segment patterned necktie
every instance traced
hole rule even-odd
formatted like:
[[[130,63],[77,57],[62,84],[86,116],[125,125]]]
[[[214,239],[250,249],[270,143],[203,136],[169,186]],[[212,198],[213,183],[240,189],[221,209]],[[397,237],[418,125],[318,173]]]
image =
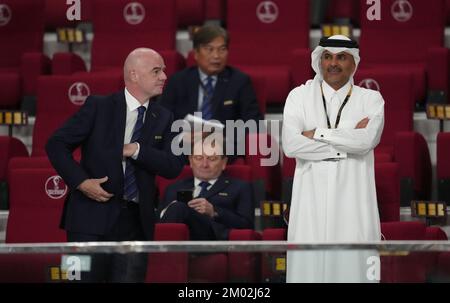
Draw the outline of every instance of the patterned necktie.
[[[209,75],[206,80],[206,84],[203,87],[203,100],[201,108],[202,114],[202,116],[204,120],[211,120],[212,118],[212,98],[214,91],[213,82],[213,78]]]
[[[208,190],[206,189],[211,185],[210,183],[206,181],[203,181],[199,183],[199,184],[201,188],[201,190],[198,196],[198,198],[203,197],[205,196]]]
[[[127,157],[124,178],[124,195],[125,199],[131,201],[136,199],[138,191],[136,181],[135,172],[135,168],[132,162]],[[137,110],[138,110],[138,115],[137,120],[135,125],[130,143],[136,142],[140,137],[144,123],[143,119],[146,109],[144,106],[140,106]]]

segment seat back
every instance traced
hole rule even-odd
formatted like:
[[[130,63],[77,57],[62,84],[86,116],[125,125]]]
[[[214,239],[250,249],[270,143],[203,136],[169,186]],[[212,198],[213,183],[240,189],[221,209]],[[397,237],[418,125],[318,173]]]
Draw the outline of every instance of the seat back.
[[[45,145],[48,139],[55,130],[62,126],[67,119],[80,109],[89,95],[108,95],[123,88],[122,75],[108,75],[104,74],[98,75],[83,73],[83,74],[67,76],[43,76],[38,79],[37,107],[36,120],[33,135],[33,145],[32,156],[45,156]]]
[[[26,52],[41,52],[43,44],[44,24],[44,11],[45,5],[44,0],[28,1],[30,0],[3,0],[0,4],[0,40],[4,41],[0,50],[0,68],[18,68],[21,63],[22,54]]]
[[[413,91],[413,82],[411,74],[402,71],[383,69],[358,70],[355,79],[355,84],[367,88],[375,90],[379,90],[385,102],[384,112],[385,118],[384,130],[381,139],[380,146],[393,146],[395,142],[395,136],[397,132],[404,131],[413,131],[413,112],[415,101]]]
[[[444,0],[439,0],[433,1],[432,5],[426,1],[418,0],[388,0],[382,2],[381,9],[381,19],[376,21],[369,20],[366,15],[366,9],[361,9],[361,26],[360,49],[362,54],[364,54],[364,61],[368,63],[406,63],[425,62],[427,53],[429,47],[444,45],[445,12],[446,13]],[[361,8],[368,7],[365,0],[360,0],[360,4]]]
[[[439,200],[444,201],[448,204],[450,203],[450,162],[448,158],[450,154],[450,133],[446,132],[444,133],[442,132],[437,134],[437,160],[436,165],[438,184],[438,196]]]
[[[309,46],[310,13],[308,0],[299,0],[295,1],[285,0],[275,0],[271,1],[251,0],[242,1],[236,0],[227,0],[227,28],[232,38],[230,41],[230,61],[232,64],[261,65],[268,65],[289,64],[290,57],[290,53],[293,49],[300,48],[308,48]]]
[[[13,243],[66,242],[65,233],[59,227],[59,223],[63,207],[64,201],[67,195],[68,189],[61,177],[58,176],[54,169],[49,168],[35,169],[25,169],[14,169],[9,173],[10,199],[10,210],[7,225],[6,238],[5,243]]]
[[[375,163],[375,173],[376,189],[380,219],[381,222],[398,221],[400,220],[400,186],[399,167],[397,163],[391,163]]]
[[[255,192],[255,198],[257,203],[267,198],[272,199],[279,199],[280,195],[280,186],[279,182],[281,178],[280,161],[281,152],[278,143],[269,133],[251,133],[246,136],[245,149],[246,147],[245,158],[245,164],[251,166],[252,180]]]

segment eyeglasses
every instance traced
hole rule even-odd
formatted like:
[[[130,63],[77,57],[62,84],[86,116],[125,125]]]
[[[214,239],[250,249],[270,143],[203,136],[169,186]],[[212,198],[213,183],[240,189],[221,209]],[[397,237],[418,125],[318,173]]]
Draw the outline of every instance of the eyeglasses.
[[[221,46],[216,48],[208,45],[202,45],[201,48],[202,50],[208,54],[208,55],[213,53],[213,52],[217,51],[219,55],[225,55],[223,54],[227,53],[228,49],[226,46]]]

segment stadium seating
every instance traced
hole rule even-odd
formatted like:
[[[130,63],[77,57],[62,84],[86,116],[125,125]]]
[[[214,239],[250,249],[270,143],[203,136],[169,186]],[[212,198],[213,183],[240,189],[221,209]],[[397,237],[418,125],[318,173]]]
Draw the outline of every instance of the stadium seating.
[[[282,153],[278,143],[269,133],[250,133],[246,135],[245,150],[245,164],[251,167],[251,178],[255,193],[254,197],[258,206],[260,201],[268,199],[279,199],[281,195],[280,181],[281,179],[280,158]]]
[[[359,2],[354,0],[330,0],[328,6],[326,13],[326,18],[328,22],[337,23],[350,23],[354,25],[359,25],[359,10],[360,12]]]
[[[149,259],[149,263],[147,275],[147,282],[187,282],[185,281],[206,282],[256,281],[257,277],[256,264],[257,254],[235,252],[237,253],[190,254],[187,262],[187,253],[152,254]],[[187,228],[184,224],[165,224],[157,224],[155,231],[155,240],[165,240],[176,241],[189,240],[189,234]],[[251,168],[245,165],[228,165],[224,173],[231,177],[247,181],[251,181]],[[261,237],[253,230],[242,230],[234,229],[230,231],[229,241],[257,240]],[[168,180],[158,176],[156,181],[160,193],[160,197],[164,197],[166,187],[171,183],[176,182],[173,180]],[[179,180],[193,176],[190,166],[185,166],[182,172],[175,180]],[[176,263],[176,270],[172,268]],[[174,261],[169,261],[173,258]]]
[[[448,254],[433,252],[410,252],[400,255],[395,253],[391,254],[385,253],[381,255],[381,283],[406,282],[410,282],[421,283],[425,282],[434,275],[440,264],[448,264]],[[427,240],[447,240],[446,234],[438,227],[427,227],[422,222],[414,221],[409,222],[389,222],[381,223],[381,232],[384,240],[404,240],[408,241]],[[282,254],[271,253],[273,258],[267,257],[262,259],[262,275],[263,281],[269,281],[280,278],[281,273],[274,272],[273,257],[283,257]],[[281,228],[264,229],[262,239],[269,241],[281,241],[286,240],[286,230]]]
[[[400,184],[398,168],[399,168],[398,163],[389,162],[385,163],[375,163],[375,179],[379,213],[381,222],[399,221],[400,217]],[[282,173],[283,177],[282,182],[283,189],[282,194],[282,201],[291,204],[292,187],[295,170],[295,159],[284,157],[283,160]]]
[[[398,256],[394,254],[390,255],[381,256],[381,281],[386,283],[401,282],[408,282],[421,283],[426,282],[430,274],[434,273],[436,269],[437,260],[440,254],[435,252],[410,252],[410,254]],[[382,233],[386,240],[448,240],[445,234],[439,227],[426,227],[422,222],[391,222],[382,224]]]
[[[427,199],[430,197],[431,183],[431,161],[427,144],[423,136],[413,130],[413,81],[410,73],[395,70],[373,69],[371,70],[359,70],[355,76],[355,84],[380,91],[385,102],[385,122],[384,129],[380,143],[375,150],[375,159],[377,163],[382,162],[395,162],[399,164],[399,172],[401,183],[401,206],[409,206],[412,199]]]
[[[59,27],[76,27],[80,21],[83,22],[87,22],[91,21],[92,17],[91,4],[91,0],[85,0],[79,1],[80,5],[81,20],[69,20],[66,14],[68,9],[73,6],[73,4],[67,5],[67,1],[55,0],[45,0],[45,26],[46,30],[54,30]]]
[[[8,165],[9,160],[14,157],[28,157],[28,152],[24,144],[19,140],[13,137],[4,136],[0,136],[0,157],[1,161],[0,162],[0,182],[5,182],[7,177],[7,173]]]
[[[284,103],[286,96],[295,83],[301,83],[311,78],[310,68],[298,69],[295,82],[292,75],[290,66],[294,61],[300,64],[310,62],[309,43],[309,1],[301,0],[293,2],[288,0],[276,0],[269,2],[254,0],[241,1],[237,0],[228,0],[227,5],[227,28],[230,34],[230,48],[229,61],[231,65],[241,68],[245,72],[253,72],[266,76],[268,85],[267,98],[268,103]]]
[[[36,91],[36,82],[38,75],[48,73],[50,69],[50,61],[46,56],[42,54],[44,23],[44,0],[29,1],[27,0],[4,0],[0,5],[0,39],[3,41],[13,41],[13,43],[3,43],[0,49],[0,109],[11,108],[17,107],[23,95],[35,95]]]
[[[5,243],[49,243],[66,241],[65,233],[59,228],[59,223],[64,201],[66,196],[67,188],[63,181],[52,168],[38,169],[27,169],[15,169],[10,172],[9,184],[10,188],[10,207]],[[0,281],[7,282],[45,282],[50,280],[49,270],[53,266],[60,267],[61,255],[57,254],[12,254],[0,256]]]
[[[281,200],[289,204],[291,203],[292,191],[293,180],[295,172],[296,162],[295,158],[290,158],[286,157],[284,153],[282,155],[283,159],[282,164],[282,193]]]
[[[7,176],[8,163],[10,159],[14,159],[13,164],[9,169],[17,167],[25,168],[30,167],[37,167],[42,168],[49,167],[46,158],[45,145],[49,137],[57,128],[61,127],[64,122],[79,109],[89,94],[98,95],[106,95],[119,90],[123,87],[122,77],[118,75],[104,75],[80,74],[71,76],[44,76],[40,77],[38,82],[37,103],[37,113],[33,133],[32,158],[39,158],[44,157],[44,159],[28,159],[28,153],[24,145],[16,139],[7,137],[0,137],[0,147],[1,153],[4,153],[4,157],[0,157],[0,182],[5,181]],[[80,154],[77,150],[74,157],[79,158]]]
[[[108,95],[123,88],[122,77],[114,74],[110,75],[82,74],[70,76],[45,76],[40,78],[38,87],[36,120],[33,135],[33,139],[32,156],[45,156],[45,144],[52,133],[63,124],[63,122],[76,112],[84,102],[88,95]]]
[[[449,50],[444,47],[445,5],[444,0],[435,0],[431,6],[427,1],[415,0],[403,1],[387,0],[381,6],[381,19],[375,22],[370,20],[366,17],[366,10],[361,9],[361,27],[360,46],[361,52],[364,56],[360,68],[383,68],[387,70],[397,69],[407,71],[413,75],[413,85],[415,101],[424,102],[427,92],[443,92],[448,97],[449,85]],[[366,7],[366,0],[360,0],[361,7]]]
[[[450,133],[447,132],[443,133],[439,133],[437,136],[437,159],[436,168],[437,172],[438,194],[438,199],[441,201],[445,201],[448,205],[450,202],[450,163],[449,159],[450,151]]]
[[[205,0],[176,0],[176,6],[177,24],[179,28],[184,28],[193,25],[202,25],[205,19],[205,13],[206,5]]]
[[[258,264],[258,255],[254,253],[237,252],[223,253],[213,253],[209,254],[201,253],[172,252],[170,253],[152,253],[149,255],[147,271],[146,282],[154,283],[175,282],[179,283],[188,282],[256,282],[259,277],[257,268]],[[160,223],[155,225],[155,241],[185,241],[189,240],[189,234],[188,227],[184,224],[164,223]],[[242,229],[243,230],[234,229],[230,231],[229,241],[251,241],[261,239],[255,231]]]

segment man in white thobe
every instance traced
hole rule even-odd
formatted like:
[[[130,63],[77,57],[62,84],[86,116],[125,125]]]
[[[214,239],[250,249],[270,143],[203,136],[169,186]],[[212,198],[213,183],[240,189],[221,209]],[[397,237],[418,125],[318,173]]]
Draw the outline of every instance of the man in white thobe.
[[[379,92],[362,88],[354,85],[353,77],[360,60],[357,42],[339,35],[321,39],[319,46],[312,52],[312,66],[316,74],[315,78],[292,90],[287,98],[284,110],[282,142],[285,155],[296,159],[296,165],[290,209],[288,232],[288,241],[305,243],[378,241],[381,237],[375,183],[373,150],[380,140],[384,123],[384,101]],[[352,282],[371,281],[367,276],[370,264],[365,263],[377,252],[335,251],[289,251],[287,255],[287,282]]]

